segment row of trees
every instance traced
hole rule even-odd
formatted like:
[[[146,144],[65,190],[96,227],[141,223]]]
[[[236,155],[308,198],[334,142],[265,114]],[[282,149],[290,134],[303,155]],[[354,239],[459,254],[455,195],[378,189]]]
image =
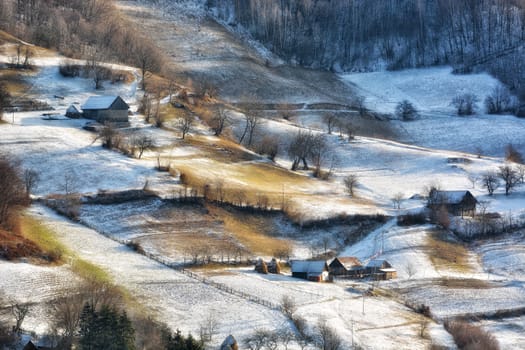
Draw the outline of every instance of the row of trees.
[[[518,113],[519,103],[516,97],[512,95],[509,89],[502,85],[497,85],[485,99],[484,104],[486,113],[491,114],[502,114],[507,113],[514,114]],[[476,105],[479,100],[478,96],[471,93],[466,93],[455,96],[450,104],[455,107],[458,115],[471,115],[475,114],[477,106]]]
[[[483,174],[479,180],[481,183],[482,187],[486,189],[489,195],[492,196],[496,189],[501,185],[503,185],[505,190],[505,195],[509,195],[518,185],[525,183],[525,166],[520,166],[514,167],[510,165],[499,166],[498,171],[490,171]]]
[[[482,63],[513,90],[524,92],[523,80],[525,63],[518,59],[519,51],[504,51],[525,44],[525,6],[523,1],[507,0],[365,0],[345,1],[311,0],[306,1],[286,0],[208,0],[208,6],[215,8],[219,18],[232,24],[240,24],[256,38],[277,53],[290,61],[308,66],[347,70],[374,67],[384,61],[390,69],[448,63],[469,63],[483,57],[498,56],[497,60]],[[497,54],[503,51],[509,54],[502,59]]]

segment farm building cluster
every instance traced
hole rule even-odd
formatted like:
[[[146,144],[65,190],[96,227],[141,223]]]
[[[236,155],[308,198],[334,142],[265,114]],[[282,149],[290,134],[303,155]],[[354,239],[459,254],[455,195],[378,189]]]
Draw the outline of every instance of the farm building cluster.
[[[365,265],[360,262],[356,257],[337,257],[328,264],[325,260],[313,261],[291,260],[291,265],[292,277],[304,279],[317,282],[330,281],[336,278],[358,279],[367,278],[371,278],[375,280],[389,280],[397,277],[397,272],[387,260],[371,260]]]
[[[371,278],[375,280],[388,280],[397,278],[397,271],[388,261],[379,259],[371,260],[365,265],[355,257],[337,257],[329,263],[324,260],[291,260],[290,263],[292,277],[318,282],[333,281],[334,278],[355,279]],[[255,271],[261,273],[275,273],[279,274],[281,270],[279,262],[273,258],[269,263],[260,259],[256,262]]]

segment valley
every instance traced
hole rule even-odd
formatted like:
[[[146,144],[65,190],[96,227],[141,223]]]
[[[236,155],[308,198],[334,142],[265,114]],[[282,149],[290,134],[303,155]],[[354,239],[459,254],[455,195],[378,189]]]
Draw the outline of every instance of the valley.
[[[406,70],[340,74],[290,66],[254,42],[247,42],[206,16],[198,2],[177,2],[117,1],[117,10],[138,30],[146,32],[169,59],[167,66],[177,84],[174,98],[161,88],[156,104],[166,118],[158,128],[143,109],[145,93],[140,89],[141,69],[106,61],[102,65],[130,73],[130,82],[103,82],[104,90],[94,90],[92,78],[63,77],[58,71],[65,57],[40,48],[32,59],[33,71],[18,71],[22,92],[15,96],[41,102],[62,117],[43,119],[44,110],[5,112],[0,128],[0,153],[40,175],[31,195],[32,204],[20,213],[48,229],[64,248],[65,261],[56,265],[36,264],[27,259],[0,262],[0,299],[31,305],[22,329],[35,333],[35,340],[50,332],[49,304],[85,276],[74,265],[80,260],[94,266],[123,291],[131,315],[144,315],[198,338],[211,319],[214,326],[205,348],[217,349],[228,335],[234,335],[242,349],[257,330],[296,335],[276,346],[280,349],[318,349],[320,328],[327,325],[341,341],[339,349],[452,349],[458,346],[447,327],[449,320],[465,320],[497,340],[501,349],[524,348],[525,272],[525,186],[520,181],[507,196],[502,185],[489,195],[483,183],[484,176],[506,165],[522,169],[505,157],[510,144],[518,153],[525,154],[525,120],[514,116],[485,114],[480,102],[475,116],[458,116],[450,102],[457,94],[470,91],[483,101],[499,83],[487,73],[457,75],[447,66]],[[334,278],[333,282],[317,283],[292,277],[290,260],[330,260],[337,256],[353,256],[365,263],[379,259],[390,262],[398,277],[388,280]],[[121,149],[107,149],[103,136],[83,128],[89,120],[63,117],[69,105],[81,106],[90,96],[119,95],[130,105],[129,125],[119,130]],[[479,202],[475,216],[432,213],[433,220],[412,218],[426,209],[430,188],[470,192]],[[321,154],[308,160],[311,169],[291,169],[294,159],[289,145],[301,134],[323,139]],[[409,99],[419,110],[418,118],[408,122],[394,116],[397,103]],[[253,265],[260,258],[267,261],[274,257],[282,261],[282,274],[258,274]],[[7,41],[0,52],[0,74],[6,74],[16,43]],[[227,130],[218,136],[211,126],[215,114],[227,115]],[[258,123],[252,138],[242,141],[249,115],[256,115]],[[131,143],[145,135],[153,142],[138,156]],[[184,112],[195,116],[186,135],[181,134],[180,121]],[[270,139],[278,151],[272,159],[259,145]],[[294,300],[293,318],[282,307],[285,296]],[[335,115],[340,124],[330,131],[325,116]],[[351,194],[344,183],[351,175],[358,179]],[[406,226],[399,220],[404,216],[417,221]],[[298,333],[313,337],[304,345]],[[213,85],[215,93],[199,94]],[[314,175],[316,161],[322,176]],[[360,113],[356,98],[367,111]]]

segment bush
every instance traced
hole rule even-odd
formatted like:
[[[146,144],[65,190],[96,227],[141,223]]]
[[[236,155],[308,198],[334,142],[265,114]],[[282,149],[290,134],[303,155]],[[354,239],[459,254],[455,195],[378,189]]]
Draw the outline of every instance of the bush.
[[[461,116],[466,115],[471,115],[475,114],[476,104],[479,100],[477,96],[473,94],[469,93],[458,95],[454,97],[451,103],[457,110],[457,114]]]
[[[66,61],[59,64],[59,73],[64,77],[70,77],[72,78],[81,76],[80,75],[82,70],[82,66],[80,65],[71,63]]]
[[[505,150],[505,160],[511,162],[517,163],[520,164],[524,164],[523,156],[521,154],[512,144],[508,144]]]
[[[480,327],[461,321],[447,321],[444,325],[446,330],[452,335],[456,344],[460,349],[493,350],[500,350],[499,344],[493,336]]]
[[[399,102],[396,107],[395,112],[396,117],[404,121],[416,120],[419,114],[417,110],[413,105],[412,103],[407,100],[402,100],[404,101]]]
[[[510,91],[504,86],[498,84],[491,92],[491,94],[486,97],[484,102],[486,109],[486,113],[490,114],[516,113],[518,102],[515,96],[511,95]]]
[[[421,212],[417,213],[413,213],[409,214],[401,215],[397,217],[397,225],[400,226],[409,226],[425,224],[426,222],[426,217],[425,213]]]

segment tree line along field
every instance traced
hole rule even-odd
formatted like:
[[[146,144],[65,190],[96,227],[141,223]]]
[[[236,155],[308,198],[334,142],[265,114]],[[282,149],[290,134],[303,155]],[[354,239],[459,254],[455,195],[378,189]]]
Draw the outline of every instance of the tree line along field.
[[[523,24],[525,9],[522,2],[508,1],[454,1],[450,0],[430,1],[398,0],[380,1],[360,1],[331,3],[327,1],[230,1],[208,1],[208,5],[221,20],[230,26],[240,25],[255,38],[288,61],[302,65],[337,70],[374,70],[380,67],[395,70],[405,68],[444,64],[454,64],[464,70],[481,69],[489,71],[506,84],[519,96],[523,98],[523,87],[520,81],[521,64],[519,58],[523,44]]]

